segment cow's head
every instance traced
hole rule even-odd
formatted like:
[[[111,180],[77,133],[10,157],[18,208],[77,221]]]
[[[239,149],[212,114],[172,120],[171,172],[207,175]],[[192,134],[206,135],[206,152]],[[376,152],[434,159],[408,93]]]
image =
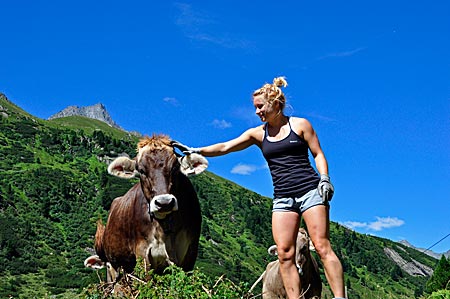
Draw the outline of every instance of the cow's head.
[[[176,197],[169,191],[177,185],[177,177],[182,174],[187,176],[200,174],[207,168],[208,164],[207,160],[202,156],[198,154],[193,154],[186,156],[177,157],[168,137],[163,135],[149,137],[145,137],[139,141],[137,150],[138,154],[133,160],[127,157],[118,157],[108,166],[108,172],[113,175],[127,179],[139,177],[141,185],[144,195],[150,203],[150,211],[156,218],[161,219],[165,218],[167,214],[178,209],[178,202]]]
[[[305,229],[301,228],[299,228],[299,229],[296,242],[296,247],[295,260],[297,268],[298,268],[299,274],[303,274],[303,269],[306,262],[310,255],[310,249],[312,249],[313,248],[307,233]],[[277,255],[277,246],[275,244],[268,248],[268,250],[269,254],[273,255]]]

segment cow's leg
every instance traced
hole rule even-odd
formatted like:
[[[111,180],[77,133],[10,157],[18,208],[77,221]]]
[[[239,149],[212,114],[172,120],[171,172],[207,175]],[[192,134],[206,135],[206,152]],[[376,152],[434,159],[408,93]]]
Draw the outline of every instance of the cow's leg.
[[[148,261],[149,265],[151,265],[151,269],[155,269],[158,274],[163,272],[164,269],[168,266],[174,264],[171,260],[170,261],[169,255],[167,252],[165,243],[159,240],[154,240],[154,241],[150,243],[146,253],[145,257]]]
[[[143,259],[144,267],[144,272],[146,276],[148,272],[151,269],[152,265],[150,260],[149,257],[151,253],[151,246],[149,246],[149,243],[145,240],[140,241],[135,248],[135,254],[137,258],[141,258]]]
[[[146,258],[144,258],[144,271],[145,275],[147,275],[149,267],[150,267],[150,265],[148,261],[148,257]]]
[[[198,241],[193,241],[190,245],[184,257],[181,267],[182,267],[184,271],[191,271],[194,267],[198,254],[198,245],[199,247]]]
[[[115,283],[118,277],[118,272],[108,261],[106,265],[107,269],[107,282],[110,283]]]

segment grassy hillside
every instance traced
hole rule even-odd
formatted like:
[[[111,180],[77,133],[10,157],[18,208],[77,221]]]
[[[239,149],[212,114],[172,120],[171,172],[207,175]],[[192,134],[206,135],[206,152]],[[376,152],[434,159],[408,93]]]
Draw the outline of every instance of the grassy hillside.
[[[121,180],[106,174],[107,161],[123,152],[134,157],[137,138],[100,122],[80,117],[73,117],[48,121],[33,117],[0,95],[0,298],[46,298],[52,296],[63,298],[80,297],[83,289],[98,282],[97,273],[83,266],[84,259],[91,254],[96,220],[101,218],[105,221],[112,199],[125,193],[135,181]],[[223,275],[232,282],[250,286],[262,272],[267,262],[273,259],[266,254],[266,248],[273,243],[270,226],[270,213],[271,199],[264,197],[209,172],[191,179],[200,199],[203,218],[199,256],[196,266],[205,275],[213,279]],[[343,263],[350,298],[418,298],[421,294],[428,277],[410,275],[385,255],[386,248],[395,251],[407,263],[419,263],[432,268],[437,264],[436,260],[413,249],[388,240],[359,234],[332,222],[331,229],[332,244]],[[332,298],[326,287],[323,298]]]
[[[94,131],[100,131],[116,139],[130,138],[132,136],[131,134],[113,127],[101,121],[81,116],[67,116],[69,117],[59,118],[53,119],[48,121],[47,124],[52,127],[63,127],[78,130],[83,130],[87,134],[93,134]]]

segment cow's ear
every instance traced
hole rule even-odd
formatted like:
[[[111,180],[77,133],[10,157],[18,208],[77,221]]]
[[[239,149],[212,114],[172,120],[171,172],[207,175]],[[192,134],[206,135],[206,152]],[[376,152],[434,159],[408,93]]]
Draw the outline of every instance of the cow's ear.
[[[98,255],[93,255],[89,257],[84,261],[84,266],[89,268],[96,269],[100,269],[104,268],[105,264],[99,257]]]
[[[180,163],[180,168],[181,172],[187,176],[193,175],[197,175],[203,172],[208,166],[208,162],[206,158],[199,154],[194,153],[189,155],[188,155],[178,158]]]
[[[273,245],[268,248],[268,253],[271,255],[278,255],[277,249],[277,245]]]
[[[111,162],[111,163],[108,167],[108,173],[110,174],[121,178],[130,179],[135,177],[139,175],[135,168],[136,164],[136,161],[131,159],[127,157],[122,156],[117,158]]]

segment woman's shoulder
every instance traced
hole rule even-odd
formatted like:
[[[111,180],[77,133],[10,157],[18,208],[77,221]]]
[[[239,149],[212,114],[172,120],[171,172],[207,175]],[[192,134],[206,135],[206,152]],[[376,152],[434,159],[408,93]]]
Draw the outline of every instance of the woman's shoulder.
[[[291,124],[301,126],[311,126],[311,124],[306,118],[298,117],[290,117],[289,119]]]
[[[305,118],[297,117],[290,117],[290,121],[292,129],[300,136],[303,137],[304,133],[312,130],[312,126],[310,122]]]
[[[253,127],[247,130],[248,133],[252,135],[258,135],[264,132],[265,128],[265,124],[261,124],[263,125],[259,125],[255,127]]]
[[[247,131],[243,134],[249,134],[247,135],[254,139],[259,141],[263,139],[262,138],[264,134],[264,130],[265,124],[261,124],[263,125],[258,125],[258,126],[247,129]]]
[[[265,123],[260,125],[259,125],[255,127],[250,127],[252,128],[247,129],[247,132],[255,132],[259,131],[264,130],[264,128],[266,124]]]

